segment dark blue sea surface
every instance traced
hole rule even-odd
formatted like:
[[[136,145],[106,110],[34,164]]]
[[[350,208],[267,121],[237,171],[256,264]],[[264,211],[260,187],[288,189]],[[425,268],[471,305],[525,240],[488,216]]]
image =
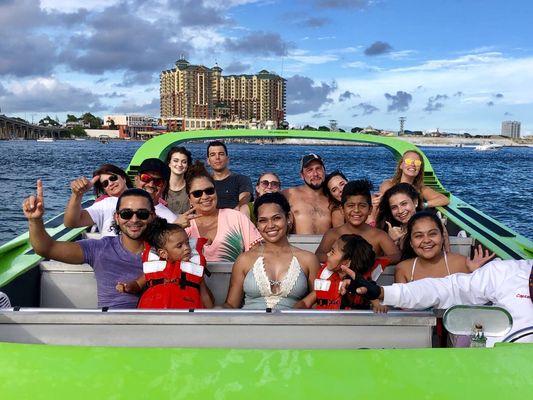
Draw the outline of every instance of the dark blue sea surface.
[[[25,196],[35,193],[35,185],[38,178],[43,179],[46,211],[46,220],[62,212],[70,194],[69,181],[80,176],[92,176],[92,172],[102,163],[110,162],[126,169],[135,151],[143,144],[139,142],[112,142],[106,144],[88,140],[84,141],[58,141],[51,143],[41,143],[33,141],[0,141],[0,164],[6,168],[0,175],[0,245],[27,230],[27,223],[21,210],[21,204]],[[533,148],[507,148],[494,152],[476,152],[471,148],[423,148],[441,182],[450,192],[526,237],[533,238],[533,221],[531,207],[533,188]],[[388,150],[378,147],[332,146],[261,145],[229,144],[230,169],[248,175],[255,181],[261,172],[269,170],[277,172],[281,177],[283,188],[300,184],[299,162],[302,155],[309,152],[318,153],[325,159],[328,172],[340,168],[349,179],[368,178],[378,187],[383,180],[393,175],[396,163]],[[199,142],[187,144],[194,158],[205,159],[206,144]]]

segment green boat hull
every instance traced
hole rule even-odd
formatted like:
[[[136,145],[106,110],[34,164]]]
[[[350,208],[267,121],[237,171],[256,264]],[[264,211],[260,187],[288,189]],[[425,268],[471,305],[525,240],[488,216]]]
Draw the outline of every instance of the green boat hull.
[[[533,345],[520,344],[502,345],[489,349],[348,350],[268,350],[121,348],[0,344],[0,390],[2,399],[90,398],[95,399],[173,399],[177,398],[198,399],[319,399],[342,398],[377,399],[502,399],[507,398],[528,399],[533,391]]]

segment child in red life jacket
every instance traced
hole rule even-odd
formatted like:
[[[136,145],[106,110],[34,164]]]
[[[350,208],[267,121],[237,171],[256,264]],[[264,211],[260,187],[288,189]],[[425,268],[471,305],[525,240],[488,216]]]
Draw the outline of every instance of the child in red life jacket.
[[[327,262],[323,265],[314,282],[314,288],[316,295],[316,309],[337,309],[368,308],[368,303],[364,302],[362,296],[341,296],[339,290],[342,280],[346,273],[342,271],[342,266],[347,267],[357,274],[367,279],[371,277],[372,271],[379,266],[376,262],[375,253],[371,245],[363,238],[359,235],[351,234],[346,234],[339,237],[334,243],[331,249],[327,254]]]
[[[163,309],[179,309],[212,308],[214,304],[212,296],[203,279],[206,261],[202,251],[207,239],[189,239],[184,229],[176,224],[169,223],[161,218],[156,218],[150,225],[145,237],[146,241],[142,257],[144,274],[134,281],[116,284],[119,292],[139,293],[147,286],[138,303],[138,308]]]

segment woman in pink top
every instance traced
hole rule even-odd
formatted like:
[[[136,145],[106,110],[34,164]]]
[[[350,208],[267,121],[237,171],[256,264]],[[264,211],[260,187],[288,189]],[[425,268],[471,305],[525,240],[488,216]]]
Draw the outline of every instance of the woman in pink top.
[[[261,235],[251,221],[241,212],[231,209],[217,209],[217,196],[213,180],[201,162],[197,161],[187,171],[186,188],[191,206],[195,211],[196,217],[190,220],[190,225],[186,230],[189,237],[203,237],[208,239],[209,243],[204,248],[204,254],[208,262],[226,261],[233,262],[243,252],[249,250],[252,246],[261,241]]]

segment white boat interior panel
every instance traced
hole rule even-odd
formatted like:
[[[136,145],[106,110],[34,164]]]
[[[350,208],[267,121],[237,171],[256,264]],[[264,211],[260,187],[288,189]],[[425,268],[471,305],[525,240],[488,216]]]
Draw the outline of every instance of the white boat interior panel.
[[[366,311],[340,311],[318,312],[313,310],[276,312],[233,310],[209,310],[190,312],[182,310],[149,311],[145,310],[129,311],[68,310],[39,308],[35,309],[5,310],[0,312],[0,342],[5,342],[68,345],[144,347],[189,347],[198,348],[207,347],[281,349],[287,348],[334,349],[359,348],[420,348],[431,347],[432,329],[437,321],[432,312],[414,312],[392,311],[385,316]]]

